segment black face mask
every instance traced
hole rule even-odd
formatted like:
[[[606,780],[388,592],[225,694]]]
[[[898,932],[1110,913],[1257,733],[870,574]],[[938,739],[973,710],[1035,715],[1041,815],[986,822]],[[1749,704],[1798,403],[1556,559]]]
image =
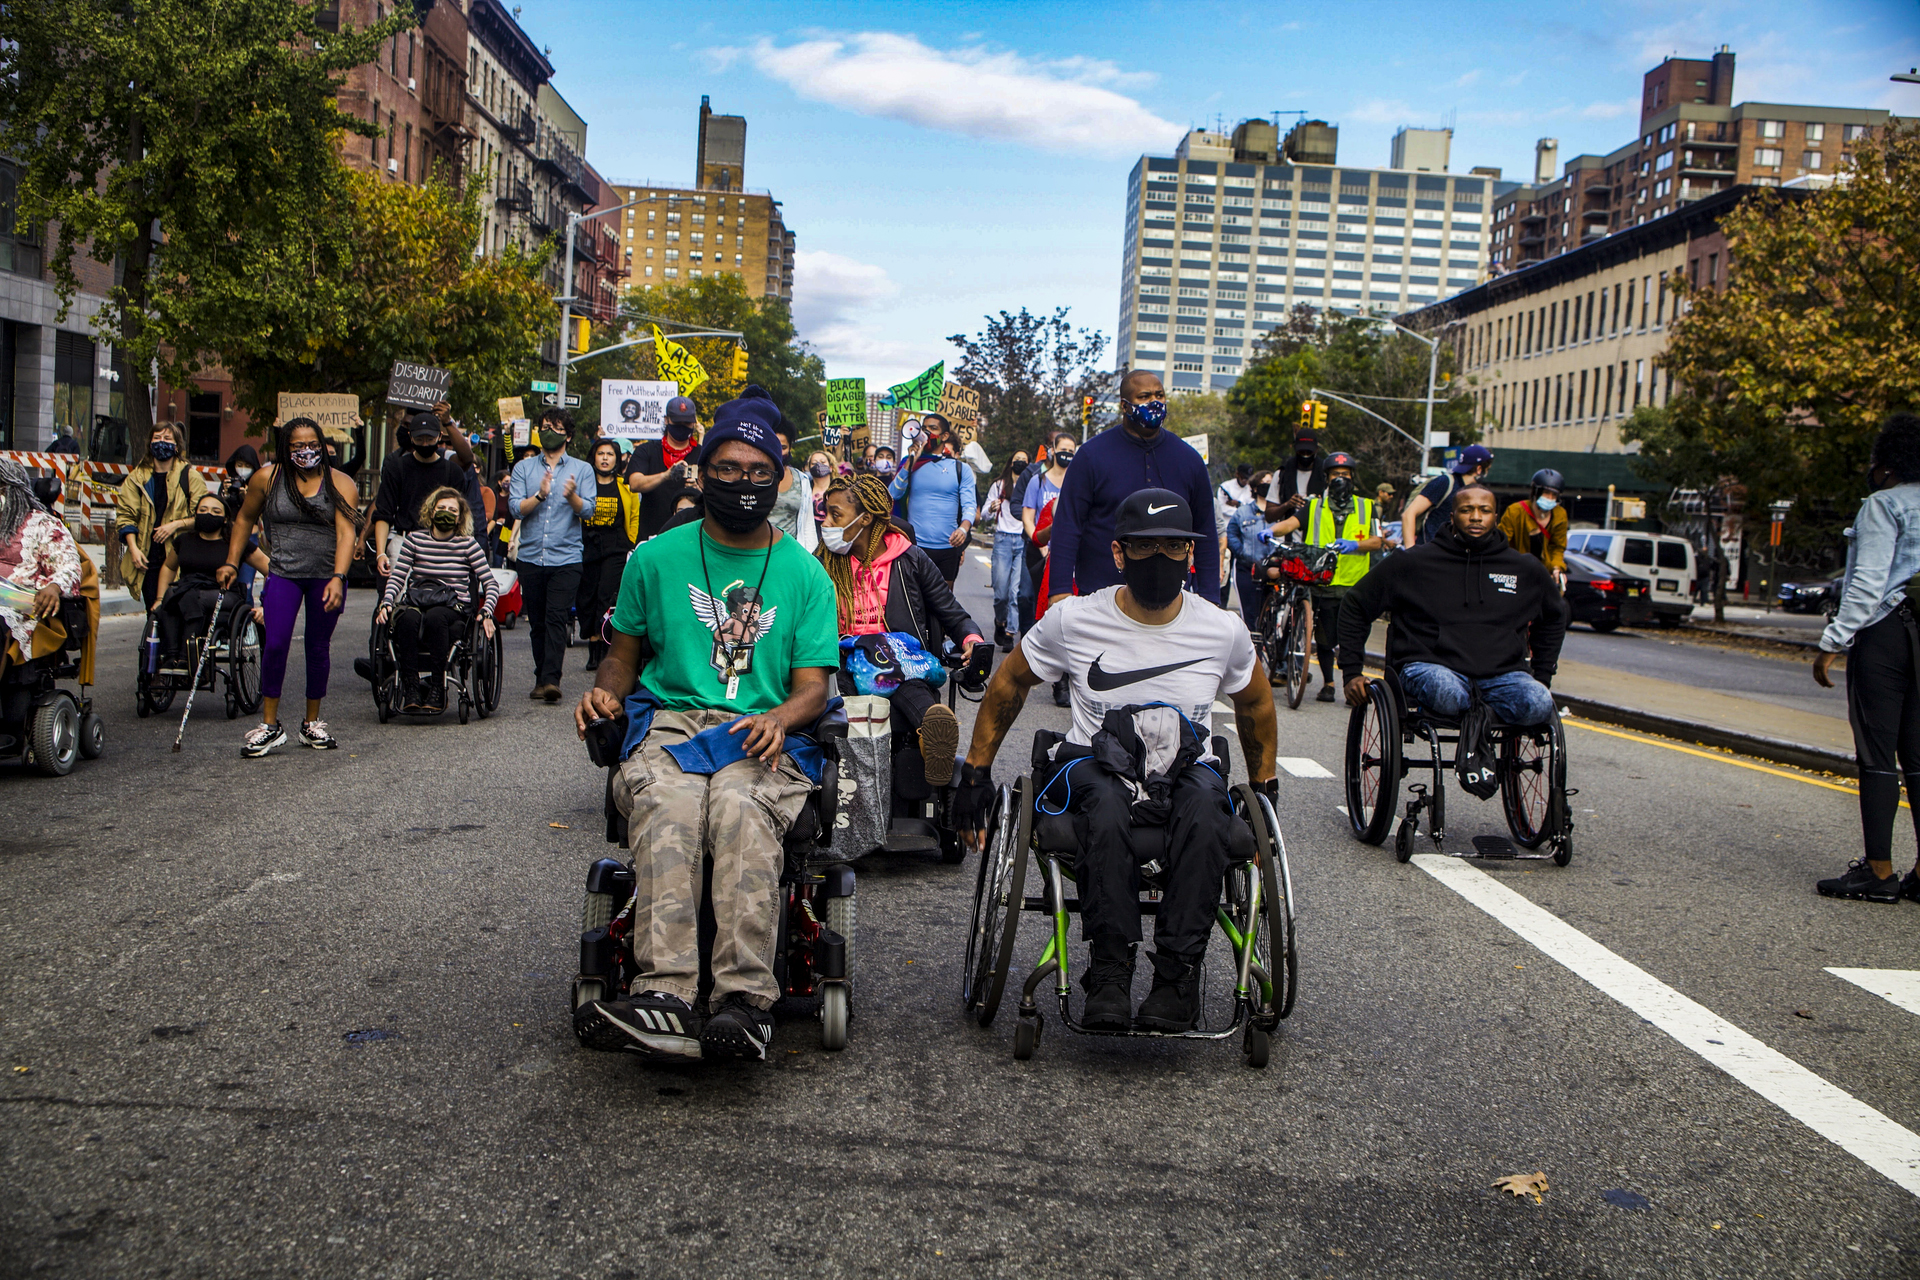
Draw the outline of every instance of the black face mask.
[[[1337,507],[1345,507],[1350,503],[1355,491],[1354,481],[1347,477],[1334,477],[1328,481],[1327,492],[1331,503]]]
[[[766,521],[776,494],[776,485],[755,486],[743,478],[732,481],[722,481],[708,475],[702,481],[705,511],[713,516],[723,529],[737,535],[750,533]]]
[[[550,452],[562,449],[567,444],[567,436],[562,432],[543,429],[539,432],[540,443],[543,450]]]
[[[1149,610],[1159,610],[1173,603],[1187,577],[1186,561],[1156,553],[1141,560],[1123,554],[1123,575],[1125,584],[1138,604]]]
[[[665,424],[665,431],[675,442],[684,442],[692,436],[694,431],[694,425],[690,423],[683,424],[670,422]]]
[[[415,456],[422,462],[430,462],[437,461],[440,456],[437,444],[422,445],[416,444],[413,451]]]
[[[1455,541],[1466,551],[1471,554],[1484,554],[1491,550],[1497,538],[1503,538],[1497,526],[1489,528],[1485,533],[1477,536],[1470,535],[1457,524],[1451,526]]]
[[[224,518],[220,513],[202,512],[194,514],[194,528],[197,533],[206,534],[216,533],[223,527]]]

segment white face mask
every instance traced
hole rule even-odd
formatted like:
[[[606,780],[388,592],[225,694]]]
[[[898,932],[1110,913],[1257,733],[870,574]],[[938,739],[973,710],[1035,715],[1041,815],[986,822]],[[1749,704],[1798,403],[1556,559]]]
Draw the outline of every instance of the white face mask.
[[[838,555],[849,555],[853,546],[843,527],[822,525],[819,530],[822,543],[830,553]]]
[[[234,473],[237,479],[243,482],[248,481],[254,472],[252,468],[243,466],[235,467]]]
[[[1550,512],[1557,508],[1558,500],[1550,495],[1543,495],[1535,499],[1534,504],[1539,511]]]

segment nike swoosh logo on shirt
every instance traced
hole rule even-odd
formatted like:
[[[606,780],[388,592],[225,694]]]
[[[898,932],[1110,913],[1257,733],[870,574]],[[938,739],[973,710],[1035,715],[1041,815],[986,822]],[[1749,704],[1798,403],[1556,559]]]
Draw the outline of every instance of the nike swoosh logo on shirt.
[[[1147,514],[1157,514],[1164,511],[1174,509],[1177,504],[1167,504],[1162,506],[1157,506],[1149,505],[1147,509]]]
[[[1092,690],[1103,692],[1172,672],[1194,664],[1203,659],[1197,658],[1160,666],[1120,672],[1104,671],[1099,663],[1105,654],[1100,654],[1093,662],[1088,672],[1087,683]]]

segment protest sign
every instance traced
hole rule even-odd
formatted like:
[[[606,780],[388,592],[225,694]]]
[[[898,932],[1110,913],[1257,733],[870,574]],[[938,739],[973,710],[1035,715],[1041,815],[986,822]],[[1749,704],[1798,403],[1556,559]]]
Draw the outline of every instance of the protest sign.
[[[1208,436],[1204,434],[1182,437],[1199,455],[1203,462],[1209,462]]]
[[[447,398],[453,376],[450,370],[441,369],[408,360],[395,360],[390,373],[387,403],[418,409],[430,410]]]
[[[850,430],[845,437],[847,445],[849,456],[856,459],[863,456],[866,448],[871,440],[871,430],[869,426],[860,426]]]
[[[980,397],[978,390],[951,382],[945,382],[937,410],[957,427],[962,425],[978,426]]]
[[[524,398],[519,396],[501,398],[497,400],[497,420],[501,422],[508,422],[527,416],[524,404]]]
[[[605,380],[601,384],[601,435],[610,438],[633,439],[659,439],[663,436],[665,407],[668,401],[680,393],[675,382],[654,380],[632,381]]]
[[[292,418],[305,417],[315,420],[324,435],[339,441],[347,440],[352,429],[360,424],[360,401],[353,394],[323,393],[301,393],[279,392],[275,426],[282,426]]]
[[[531,443],[531,421],[526,418],[513,419],[508,423],[513,447],[517,449],[526,446]]]
[[[936,364],[913,379],[889,388],[895,408],[900,411],[918,413],[936,410],[939,406],[944,385],[944,361]]]
[[[656,324],[652,326],[656,351],[656,364],[659,372],[679,385],[677,394],[689,395],[708,380],[709,376],[700,362],[682,346],[669,340]]]
[[[827,379],[826,388],[827,416],[834,425],[843,429],[864,426],[867,422],[867,404],[864,378]]]

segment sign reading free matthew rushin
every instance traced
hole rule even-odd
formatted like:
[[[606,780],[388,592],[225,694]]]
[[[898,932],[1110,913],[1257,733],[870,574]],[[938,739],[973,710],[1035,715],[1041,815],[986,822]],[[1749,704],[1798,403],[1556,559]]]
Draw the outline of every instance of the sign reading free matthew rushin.
[[[403,359],[394,361],[390,377],[386,403],[418,409],[432,409],[447,398],[453,375],[451,371]]]

